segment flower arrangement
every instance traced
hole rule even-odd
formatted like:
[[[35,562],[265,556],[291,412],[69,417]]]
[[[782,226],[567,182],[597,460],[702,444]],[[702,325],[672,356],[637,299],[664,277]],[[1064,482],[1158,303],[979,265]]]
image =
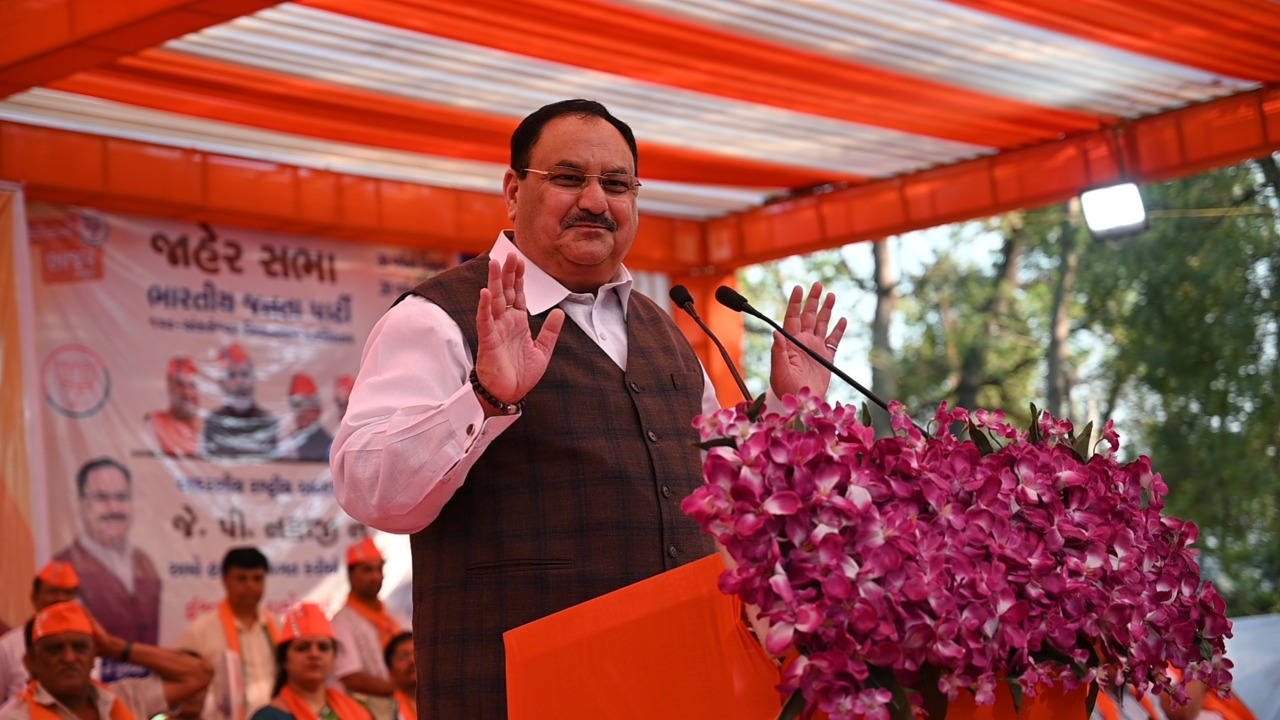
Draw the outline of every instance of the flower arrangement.
[[[961,691],[972,692],[977,705],[991,705],[998,685],[1007,684],[1017,704],[1051,684],[1069,690],[1087,683],[1128,685],[1185,699],[1182,683],[1197,679],[1222,689],[1231,681],[1223,644],[1231,630],[1218,591],[1201,579],[1194,549],[1196,526],[1161,514],[1167,488],[1146,457],[1124,464],[1115,459],[1120,440],[1109,421],[1102,431],[1103,452],[1091,454],[1088,429],[1077,439],[1072,424],[1032,410],[1037,419],[1027,432],[1010,427],[1003,413],[939,408],[929,437],[911,421],[900,402],[890,405],[895,436],[880,439],[854,406],[830,406],[805,393],[784,398],[782,412],[763,412],[761,403],[716,411],[695,421],[706,450],[705,483],[683,502],[683,510],[715,537],[730,560],[719,587],[757,607],[769,626],[764,646],[777,657],[795,649],[800,655],[786,667],[779,690],[792,694],[782,716],[823,711],[833,719],[942,717]],[[1187,670],[1181,681],[1167,673],[1168,664]]]

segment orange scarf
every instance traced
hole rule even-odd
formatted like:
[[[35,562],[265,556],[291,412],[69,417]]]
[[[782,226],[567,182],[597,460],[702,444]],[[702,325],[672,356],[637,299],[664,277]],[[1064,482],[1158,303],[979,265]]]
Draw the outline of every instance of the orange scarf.
[[[393,695],[397,702],[399,710],[399,720],[417,720],[416,698],[411,698],[400,690],[396,690]]]
[[[343,693],[332,688],[325,688],[326,702],[335,715],[341,720],[373,720],[366,708],[357,701]],[[277,697],[282,701],[296,720],[319,720],[318,714],[294,691],[286,684],[281,690]]]
[[[220,618],[228,650],[239,656],[242,654],[239,633],[234,616],[228,601],[224,600],[219,607]],[[267,616],[265,626],[273,648],[276,644],[280,633],[273,619]]]
[[[380,648],[386,648],[390,641],[400,634],[403,630],[387,611],[384,604],[376,609],[364,603],[353,595],[349,595],[346,606],[352,609],[375,627],[379,635]]]
[[[28,703],[30,720],[63,720],[53,707],[43,705],[35,699],[37,683],[32,680],[20,696]],[[117,697],[110,693],[106,686],[97,681],[93,681],[98,691],[107,693],[113,700],[109,716],[109,720],[136,720],[135,714]]]
[[[224,599],[218,609],[227,649],[229,691],[232,695],[232,710],[235,720],[245,720],[247,699],[245,695],[247,683],[244,674],[243,658],[239,632],[233,612],[228,601]],[[273,620],[268,616],[265,623],[265,630],[269,637],[270,643],[274,649],[280,633]]]

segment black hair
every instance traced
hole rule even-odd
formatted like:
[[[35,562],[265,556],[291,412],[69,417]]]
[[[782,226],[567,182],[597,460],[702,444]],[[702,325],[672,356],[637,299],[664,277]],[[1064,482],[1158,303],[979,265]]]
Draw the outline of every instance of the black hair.
[[[288,676],[285,663],[288,653],[293,641],[289,640],[277,645],[276,650],[277,673],[271,696],[274,697],[278,696],[288,680]]]
[[[387,644],[384,650],[384,662],[388,669],[391,669],[392,659],[399,646],[405,642],[412,640],[412,632],[402,632],[390,640]]]
[[[630,127],[624,122],[614,116],[599,102],[583,99],[572,99],[560,101],[543,106],[523,119],[511,136],[511,167],[523,178],[528,167],[533,149],[539,139],[544,128],[551,121],[564,116],[573,116],[581,118],[596,117],[604,120],[617,129],[630,149],[635,167],[634,172],[638,173],[638,152],[635,137]]]
[[[127,484],[132,485],[132,479],[130,471],[121,463],[109,457],[99,457],[85,463],[77,472],[76,479],[78,494],[82,499],[85,495],[85,489],[89,475],[96,470],[105,467],[114,467],[122,472],[126,480]]]
[[[35,617],[33,616],[23,625],[23,633],[24,645],[27,652],[31,651],[34,643],[33,636],[34,621]]]
[[[221,571],[224,578],[231,568],[236,568],[248,570],[259,569],[269,572],[269,563],[267,558],[256,546],[242,546],[229,549],[223,558]]]

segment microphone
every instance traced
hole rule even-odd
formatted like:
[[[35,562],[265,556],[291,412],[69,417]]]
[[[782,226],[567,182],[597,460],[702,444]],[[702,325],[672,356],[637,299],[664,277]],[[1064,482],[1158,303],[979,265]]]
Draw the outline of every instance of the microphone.
[[[753,307],[745,297],[731,288],[722,285],[715,291],[715,298],[722,305],[734,311],[749,314],[767,323],[818,363],[849,384],[867,398],[889,413],[888,404],[876,394],[847,375],[828,360],[800,341],[780,325]]]
[[[742,394],[748,403],[753,402],[752,396],[731,357],[722,343],[700,317],[695,309],[693,299],[688,289],[682,285],[674,285],[669,292],[669,296],[673,303],[690,315],[697,324],[716,346]]]

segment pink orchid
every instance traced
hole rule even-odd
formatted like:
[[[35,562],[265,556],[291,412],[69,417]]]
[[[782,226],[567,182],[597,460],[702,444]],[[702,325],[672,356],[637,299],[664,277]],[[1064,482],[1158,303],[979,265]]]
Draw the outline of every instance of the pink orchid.
[[[835,720],[887,717],[891,693],[871,678],[889,673],[918,706],[926,667],[937,673],[937,690],[953,700],[962,690],[989,704],[999,683],[1015,682],[1029,695],[1050,682],[1069,689],[1098,678],[1183,695],[1183,684],[1197,679],[1223,689],[1230,683],[1230,664],[1221,654],[1231,627],[1216,589],[1201,579],[1195,550],[1196,526],[1162,514],[1167,488],[1146,457],[1123,465],[1115,458],[1120,439],[1109,421],[1103,428],[1104,452],[1080,461],[1071,423],[1043,415],[1033,435],[1010,426],[1001,412],[940,407],[931,424],[938,436],[925,437],[900,403],[890,405],[896,436],[878,439],[849,406],[828,406],[807,392],[783,398],[782,411],[751,415],[747,404],[703,416],[694,423],[704,441],[721,441],[706,454],[705,482],[681,507],[723,545],[737,567],[722,574],[719,588],[757,606],[771,625],[764,644],[775,655],[800,647],[806,654],[786,667],[781,691],[802,691],[809,710],[822,709]],[[951,432],[966,425],[986,435],[990,453]],[[1186,669],[1180,682],[1164,674],[1168,662]]]

